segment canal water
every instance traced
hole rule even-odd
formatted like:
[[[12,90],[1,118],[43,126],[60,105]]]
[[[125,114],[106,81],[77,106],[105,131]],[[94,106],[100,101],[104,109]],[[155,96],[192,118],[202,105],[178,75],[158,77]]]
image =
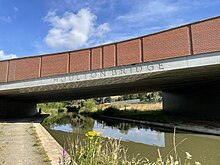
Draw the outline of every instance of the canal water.
[[[150,161],[155,161],[158,156],[158,148],[163,156],[161,157],[166,157],[168,153],[173,150],[173,144],[174,130],[168,130],[161,128],[155,128],[145,125],[123,122],[115,120],[100,120],[71,113],[60,113],[60,114],[46,118],[43,123],[43,125],[61,146],[64,146],[67,137],[75,138],[84,136],[86,132],[91,131],[96,131],[100,133],[104,137],[109,137],[120,140],[122,144],[128,149],[128,154],[132,156],[138,154],[143,157],[147,157]],[[182,161],[186,158],[185,152],[189,152],[192,156],[192,161],[198,161],[204,165],[220,165],[220,137],[216,136],[193,133],[179,132],[177,131],[175,135],[178,157],[179,155]],[[173,152],[170,153],[174,156]]]

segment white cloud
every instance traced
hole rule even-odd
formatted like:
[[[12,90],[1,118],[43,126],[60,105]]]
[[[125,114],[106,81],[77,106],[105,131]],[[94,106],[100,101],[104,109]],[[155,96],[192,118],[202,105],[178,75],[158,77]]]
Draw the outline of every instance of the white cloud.
[[[0,50],[0,60],[4,60],[9,59],[16,58],[18,57],[14,54],[4,54],[6,53],[2,50]]]
[[[48,33],[44,39],[44,41],[46,45],[52,48],[69,48],[73,49],[81,47],[86,45],[88,41],[91,37],[101,37],[107,32],[110,30],[109,25],[106,23],[98,25],[97,24],[96,19],[97,21],[97,16],[91,12],[88,8],[84,8],[79,10],[77,14],[75,14],[71,12],[65,12],[62,16],[58,16],[56,12],[55,11],[51,12],[48,12],[48,14],[44,19],[44,21],[50,23],[51,27]]]
[[[105,24],[102,24],[98,26],[95,34],[93,35],[100,37],[102,37],[105,33],[110,31],[110,28],[108,23],[103,23]]]
[[[164,0],[149,0],[149,1],[142,2],[144,1],[138,1],[133,7],[130,11],[130,12],[123,15],[118,16],[116,19],[121,21],[132,22],[137,22],[141,21],[144,22],[148,20],[153,20],[158,17],[163,17],[178,10],[178,6],[174,3],[169,3],[168,1]]]
[[[0,23],[1,21],[4,22],[10,23],[11,21],[11,17],[9,16],[0,16]]]

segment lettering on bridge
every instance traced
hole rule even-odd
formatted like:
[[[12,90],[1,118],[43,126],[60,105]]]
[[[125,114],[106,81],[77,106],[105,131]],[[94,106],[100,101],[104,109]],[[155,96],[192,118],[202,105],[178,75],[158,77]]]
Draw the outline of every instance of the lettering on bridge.
[[[90,80],[94,79],[109,78],[114,77],[121,76],[144,73],[149,73],[157,71],[163,70],[164,68],[163,64],[159,63],[159,64],[146,65],[142,65],[129,67],[123,68],[111,69],[100,71],[92,71],[89,73],[78,73],[71,75],[64,76],[60,77],[56,77],[51,79],[51,83],[55,84],[60,83],[73,82]]]
[[[108,78],[118,77],[122,76],[140,74],[146,73],[148,76],[156,74],[157,72],[165,69],[162,63],[154,63],[154,64],[148,65],[144,64],[138,65],[134,65],[127,67],[113,68],[102,70],[93,71],[77,73],[69,75],[64,75],[59,77],[51,78],[47,78],[48,82],[50,82],[49,84],[45,86],[41,86],[31,87],[20,89],[20,93],[40,92],[45,91],[49,91],[66,89],[75,88],[81,87],[82,84],[81,81],[93,80],[97,79]]]

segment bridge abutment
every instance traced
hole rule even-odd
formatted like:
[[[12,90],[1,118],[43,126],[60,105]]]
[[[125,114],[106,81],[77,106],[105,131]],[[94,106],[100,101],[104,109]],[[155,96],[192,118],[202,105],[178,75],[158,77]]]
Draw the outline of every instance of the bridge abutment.
[[[163,102],[163,109],[168,112],[175,114],[180,115],[191,117],[194,117],[206,119],[220,119],[220,88],[208,85],[204,86],[185,87],[183,88],[170,90],[162,92]]]
[[[26,117],[35,115],[37,113],[36,104],[37,103],[31,102],[29,100],[29,102],[22,100],[18,100],[10,99],[0,98],[0,118],[4,118],[19,117]]]

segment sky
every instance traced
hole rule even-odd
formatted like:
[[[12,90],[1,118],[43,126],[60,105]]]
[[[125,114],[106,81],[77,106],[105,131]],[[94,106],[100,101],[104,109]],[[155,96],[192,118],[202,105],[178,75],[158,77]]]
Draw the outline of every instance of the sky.
[[[52,53],[79,49],[109,43],[119,41],[152,33],[167,29],[184,24],[220,15],[220,0],[0,0],[0,60],[21,57]]]

